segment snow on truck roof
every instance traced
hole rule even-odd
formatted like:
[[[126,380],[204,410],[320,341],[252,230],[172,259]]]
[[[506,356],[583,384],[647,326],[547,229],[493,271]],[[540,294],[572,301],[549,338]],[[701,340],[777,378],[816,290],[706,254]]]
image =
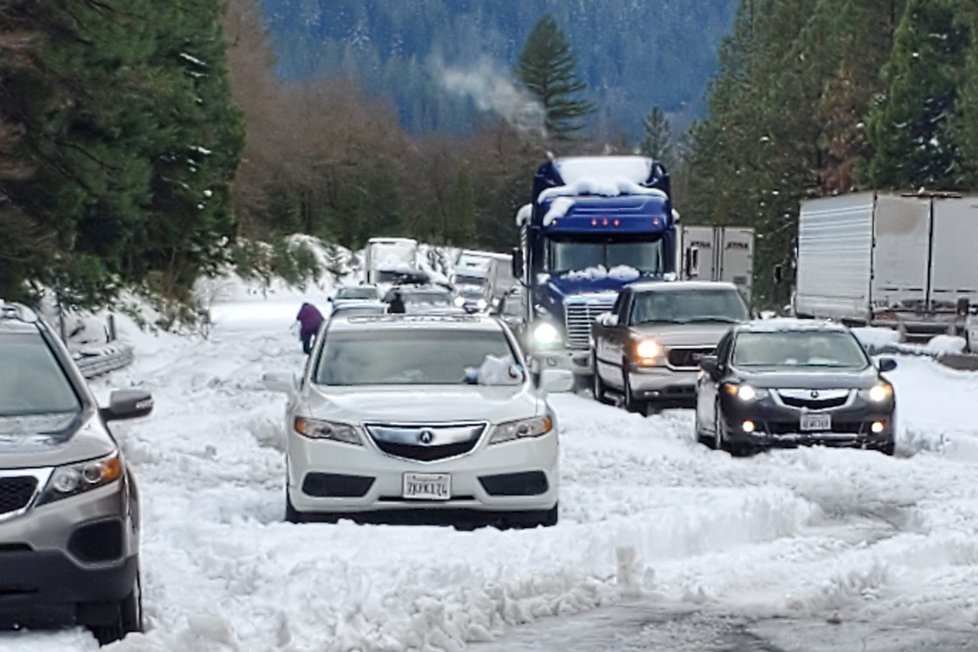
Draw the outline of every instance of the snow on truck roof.
[[[454,330],[501,331],[502,327],[496,318],[487,315],[451,314],[440,315],[406,314],[388,314],[384,315],[354,315],[346,317],[339,317],[330,324],[329,330],[345,332],[402,330],[408,329],[433,330]]]
[[[653,160],[647,157],[633,156],[583,156],[559,158],[554,160],[554,165],[566,185],[573,185],[583,180],[592,180],[600,182],[613,182],[623,180],[637,185],[647,181],[652,171]]]

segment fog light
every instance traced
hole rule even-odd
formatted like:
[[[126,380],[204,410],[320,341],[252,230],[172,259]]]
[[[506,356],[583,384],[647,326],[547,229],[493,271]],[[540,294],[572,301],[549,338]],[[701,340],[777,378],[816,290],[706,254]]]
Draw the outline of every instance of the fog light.
[[[873,433],[878,434],[884,431],[885,426],[884,422],[878,421],[874,421],[871,425],[871,429]]]
[[[751,420],[745,420],[742,424],[742,428],[743,432],[747,433],[751,433],[755,431],[755,423]]]

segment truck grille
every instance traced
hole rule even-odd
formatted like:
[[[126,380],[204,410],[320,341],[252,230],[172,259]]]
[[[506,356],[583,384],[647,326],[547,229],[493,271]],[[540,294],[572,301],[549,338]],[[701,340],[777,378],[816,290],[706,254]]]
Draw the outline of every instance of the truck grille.
[[[714,349],[711,347],[700,347],[698,348],[680,348],[670,349],[667,356],[668,365],[672,368],[694,370],[699,368],[700,361],[703,356],[712,354]]]
[[[36,478],[31,476],[0,477],[0,515],[6,514],[20,510],[27,506],[34,494],[38,482]]]
[[[590,345],[592,323],[597,316],[610,311],[616,300],[615,294],[607,297],[591,297],[584,299],[577,298],[568,300],[565,305],[566,309],[566,326],[568,346],[573,349],[587,349]]]

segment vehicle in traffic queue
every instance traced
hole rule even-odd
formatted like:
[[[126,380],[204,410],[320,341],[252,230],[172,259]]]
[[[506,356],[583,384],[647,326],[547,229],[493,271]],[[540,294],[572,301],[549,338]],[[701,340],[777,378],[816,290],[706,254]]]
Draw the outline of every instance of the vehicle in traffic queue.
[[[526,327],[523,302],[525,299],[525,293],[518,287],[513,289],[501,298],[491,313],[505,322],[518,338],[522,337]]]
[[[696,402],[696,385],[701,358],[712,353],[720,339],[732,325],[750,320],[750,310],[733,283],[696,281],[634,283],[621,290],[611,312],[598,316],[592,327],[593,396],[599,401],[609,402],[617,395],[628,410],[644,412],[666,407],[693,407]]]
[[[291,522],[332,521],[345,517],[357,520],[497,525],[518,527],[556,524],[558,517],[558,429],[555,415],[547,400],[547,392],[569,390],[573,380],[568,371],[546,370],[535,383],[514,335],[498,319],[479,315],[389,315],[382,317],[355,317],[336,319],[325,328],[301,379],[284,374],[266,374],[267,388],[288,393],[286,518]]]
[[[346,286],[338,288],[333,296],[329,297],[328,301],[334,310],[339,307],[347,305],[353,305],[365,302],[370,303],[375,303],[381,301],[381,294],[379,289],[376,285],[370,284],[361,284],[363,285]]]
[[[457,301],[458,297],[452,290],[440,285],[415,285],[395,285],[385,295],[383,300],[389,306],[398,299],[402,305],[404,313],[413,314],[467,314],[467,310]]]
[[[112,391],[108,407],[100,408],[67,350],[47,325],[27,306],[0,302],[0,533],[0,626],[21,627],[74,624],[88,627],[102,645],[122,638],[128,633],[143,630],[139,553],[140,513],[136,484],[107,422],[149,415],[154,403],[150,394],[139,390]]]
[[[763,448],[817,445],[868,448],[892,455],[895,447],[895,396],[893,386],[882,375],[896,368],[896,360],[881,357],[875,365],[856,338],[844,325],[806,320],[776,319],[735,326],[720,340],[715,355],[704,357],[701,362],[703,371],[697,384],[696,433],[698,441],[712,447],[738,453],[749,453]]]

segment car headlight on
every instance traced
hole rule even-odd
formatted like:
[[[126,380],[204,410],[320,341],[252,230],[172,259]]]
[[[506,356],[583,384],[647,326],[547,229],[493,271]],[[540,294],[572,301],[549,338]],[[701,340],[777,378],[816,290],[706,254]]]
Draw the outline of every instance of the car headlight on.
[[[745,402],[749,402],[764,398],[768,396],[768,391],[764,389],[759,389],[747,384],[728,384],[723,387],[727,394],[734,396]]]
[[[541,437],[553,429],[553,419],[548,415],[537,417],[507,422],[496,425],[489,443],[493,444],[525,438]]]
[[[548,322],[542,322],[535,327],[533,331],[533,339],[535,344],[542,347],[548,347],[560,344],[560,334],[557,328]]]
[[[296,417],[294,421],[294,430],[300,435],[310,439],[323,439],[357,445],[362,445],[362,441],[355,426],[348,424],[302,417]]]
[[[643,361],[649,361],[659,358],[663,352],[663,348],[656,340],[650,339],[644,339],[637,342],[635,346],[635,352],[637,357]]]
[[[488,306],[487,300],[480,298],[476,303],[476,305],[477,309],[481,311],[486,309]]]
[[[465,302],[465,298],[461,296],[457,296],[454,300],[454,304],[458,307],[460,307],[464,306]]]
[[[883,403],[889,401],[893,396],[893,388],[891,384],[884,382],[880,382],[866,392],[866,396],[872,403]]]
[[[117,451],[107,456],[79,463],[55,467],[45,487],[36,504],[40,505],[49,503],[86,492],[90,490],[110,484],[122,477],[124,469],[120,455]]]

